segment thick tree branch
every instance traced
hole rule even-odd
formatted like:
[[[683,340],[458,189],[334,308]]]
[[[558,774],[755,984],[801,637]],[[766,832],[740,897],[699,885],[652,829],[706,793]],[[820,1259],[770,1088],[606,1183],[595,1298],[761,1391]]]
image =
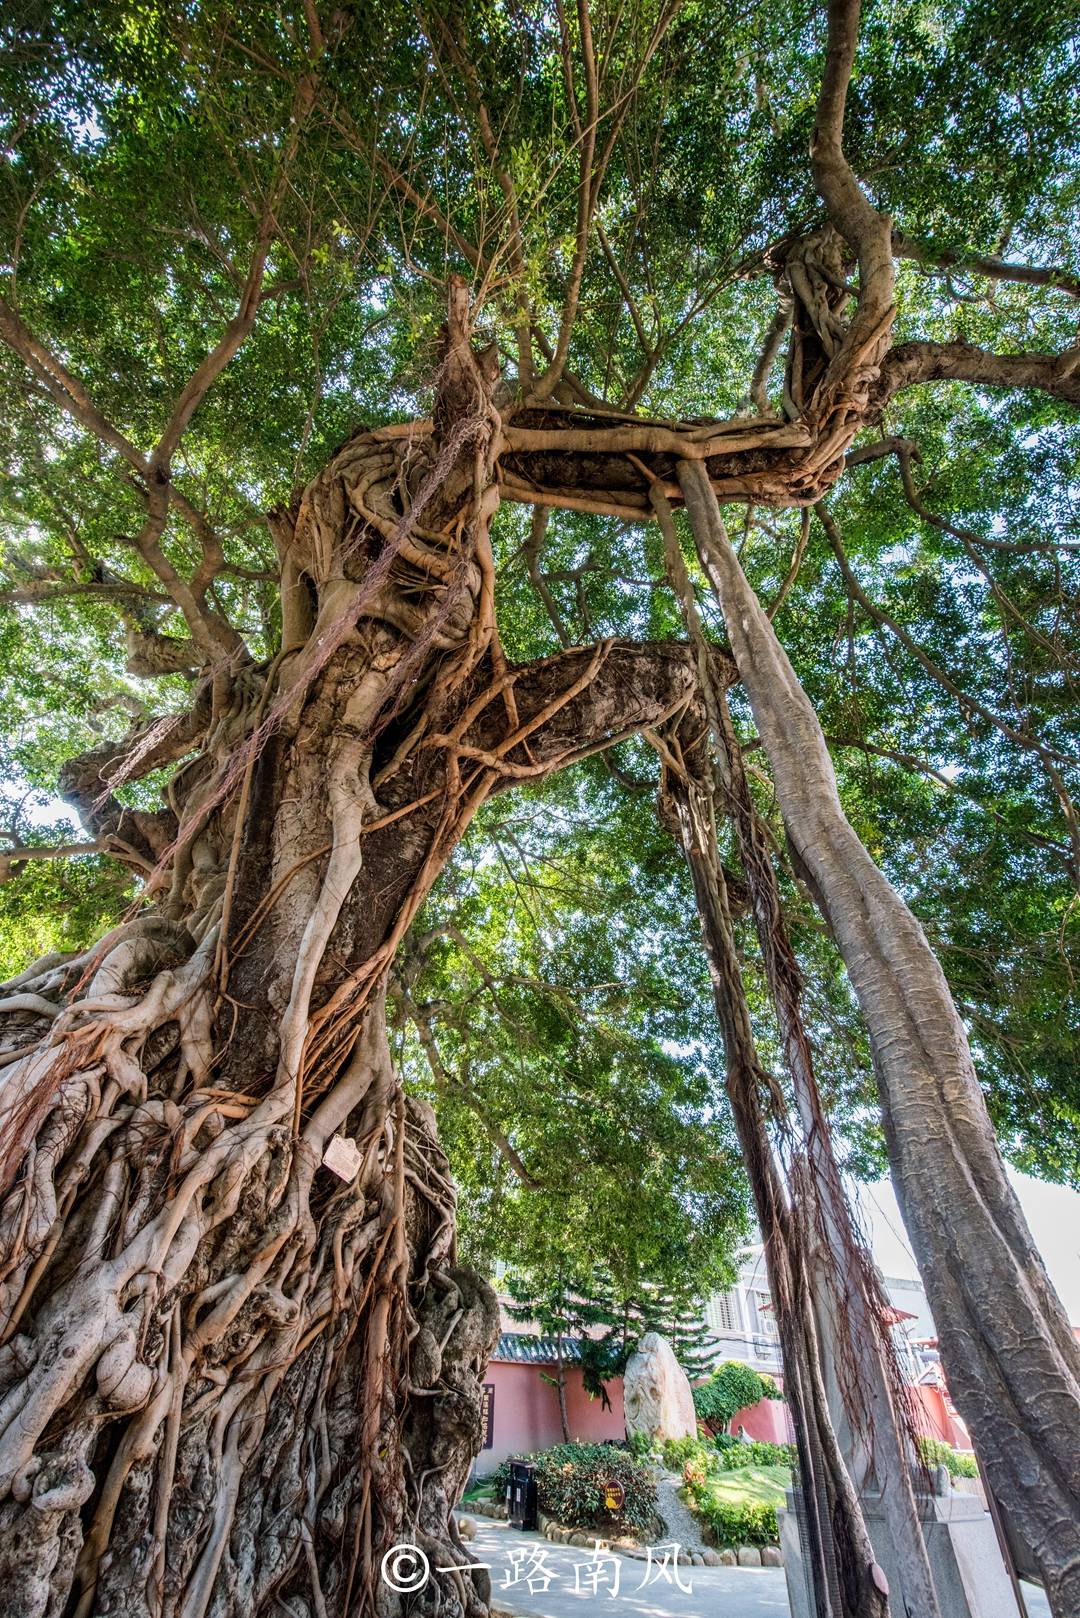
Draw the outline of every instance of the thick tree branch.
[[[988,388],[1034,388],[1074,404],[1080,404],[1080,345],[1056,354],[1031,353],[997,354],[963,342],[910,341],[892,348],[884,359],[873,401],[879,410],[899,391],[912,385],[953,379]]]
[[[860,12],[859,0],[829,0],[827,53],[811,144],[811,161],[815,184],[836,229],[857,255],[860,275],[857,311],[830,366],[829,374],[841,377],[863,356],[872,367],[894,316],[891,223],[872,206],[855,177],[843,149],[843,126],[847,95],[856,53]]]
[[[536,662],[516,671],[515,694],[521,723],[528,724],[544,711],[551,713],[528,737],[528,750],[539,777],[656,725],[692,698],[697,684],[691,648],[681,643],[639,643],[615,639],[599,647],[573,649]],[[504,728],[502,717],[491,704],[467,738],[474,747],[490,747]],[[581,684],[576,694],[557,708],[553,707],[563,693]],[[718,667],[728,664],[724,653],[716,649]],[[520,755],[514,749],[506,760],[509,765]],[[596,666],[587,681],[581,683],[595,660]]]
[[[892,235],[892,249],[894,256],[916,262],[929,268],[945,270],[955,268],[968,271],[991,280],[1005,281],[1059,290],[1080,299],[1080,278],[1058,268],[1035,266],[1004,260],[993,255],[970,254],[962,251],[927,247],[895,230]]]
[[[77,857],[82,855],[106,852],[109,846],[105,840],[96,840],[56,845],[17,845],[0,849],[0,881],[9,874],[12,865],[31,860],[53,860]]]
[[[921,457],[916,441],[897,436],[887,436],[876,441],[849,451],[845,458],[845,468],[850,469],[869,463],[893,454],[900,455],[906,454],[911,458],[917,460]]]
[[[100,840],[117,840],[130,845],[153,865],[161,856],[175,835],[176,818],[170,810],[154,813],[129,809],[120,804],[112,790],[121,783],[141,779],[163,765],[175,762],[189,752],[205,730],[209,715],[209,692],[204,690],[190,711],[138,726],[119,742],[107,741],[65,762],[60,773],[59,787],[62,797],[75,808],[86,828]]]

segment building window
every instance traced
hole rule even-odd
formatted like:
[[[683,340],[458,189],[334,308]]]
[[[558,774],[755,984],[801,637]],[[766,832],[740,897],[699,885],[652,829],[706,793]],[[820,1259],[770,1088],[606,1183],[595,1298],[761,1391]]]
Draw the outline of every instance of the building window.
[[[733,1292],[726,1292],[713,1297],[710,1304],[708,1322],[714,1329],[727,1332],[734,1332],[738,1330],[735,1296]]]
[[[775,1339],[778,1335],[775,1314],[772,1308],[770,1293],[766,1290],[756,1290],[754,1294],[755,1312],[758,1323],[758,1330],[766,1337]]]

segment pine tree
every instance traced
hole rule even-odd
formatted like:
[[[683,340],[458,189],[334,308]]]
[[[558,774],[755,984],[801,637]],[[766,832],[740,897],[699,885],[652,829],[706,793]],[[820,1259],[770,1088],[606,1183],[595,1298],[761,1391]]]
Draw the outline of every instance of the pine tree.
[[[715,1341],[706,1322],[700,1292],[689,1278],[684,1284],[665,1288],[645,1287],[635,1305],[642,1332],[655,1331],[664,1336],[670,1344],[677,1359],[691,1381],[698,1381],[708,1376],[716,1366],[718,1356]]]
[[[580,1366],[586,1391],[610,1408],[605,1382],[622,1373],[627,1355],[621,1330],[622,1320],[608,1277],[600,1269],[587,1276],[576,1276],[561,1266],[554,1274],[546,1275],[541,1271],[513,1274],[506,1279],[506,1290],[513,1302],[507,1303],[507,1311],[514,1321],[536,1323],[542,1335],[554,1338],[556,1371],[555,1377],[541,1376],[557,1389],[564,1441],[570,1439],[566,1397],[566,1370],[569,1365]]]

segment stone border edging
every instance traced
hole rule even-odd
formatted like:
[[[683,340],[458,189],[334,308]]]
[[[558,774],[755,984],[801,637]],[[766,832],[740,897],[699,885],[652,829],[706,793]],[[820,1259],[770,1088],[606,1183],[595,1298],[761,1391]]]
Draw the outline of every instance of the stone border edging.
[[[775,1544],[762,1547],[744,1546],[719,1550],[709,1546],[681,1547],[689,1565],[709,1567],[780,1568],[784,1564],[780,1546]],[[603,1549],[638,1560],[647,1560],[648,1548],[624,1537],[613,1539],[569,1528],[538,1512],[538,1532],[549,1541],[589,1549],[598,1541]],[[503,1521],[507,1520],[507,1507],[499,1501],[477,1500],[456,1507],[459,1516],[470,1514]],[[513,1609],[505,1608],[505,1612],[512,1617]]]
[[[504,1503],[493,1500],[480,1499],[466,1502],[459,1502],[455,1510],[468,1514],[484,1516],[496,1520],[507,1520],[507,1509]]]
[[[778,1568],[784,1565],[780,1545],[773,1544],[765,1547],[742,1546],[735,1549],[720,1550],[704,1545],[680,1548],[691,1565],[708,1567],[729,1566]],[[606,1538],[595,1532],[571,1529],[538,1513],[538,1529],[543,1536],[552,1542],[590,1548],[599,1540],[601,1547],[638,1560],[647,1560],[649,1549],[625,1538]]]

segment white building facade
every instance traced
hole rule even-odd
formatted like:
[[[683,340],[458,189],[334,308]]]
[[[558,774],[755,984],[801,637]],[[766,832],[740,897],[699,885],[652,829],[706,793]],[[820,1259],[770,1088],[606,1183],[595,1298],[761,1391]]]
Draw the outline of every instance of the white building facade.
[[[757,1371],[777,1377],[783,1373],[778,1332],[767,1277],[763,1245],[759,1243],[744,1248],[737,1280],[730,1290],[713,1295],[705,1304],[704,1317],[715,1341],[716,1364],[729,1359],[744,1361]],[[935,1339],[937,1334],[921,1282],[903,1277],[883,1277],[884,1289],[897,1318],[893,1325],[893,1339],[901,1365],[910,1383],[920,1382],[928,1360],[918,1345],[923,1341]]]

